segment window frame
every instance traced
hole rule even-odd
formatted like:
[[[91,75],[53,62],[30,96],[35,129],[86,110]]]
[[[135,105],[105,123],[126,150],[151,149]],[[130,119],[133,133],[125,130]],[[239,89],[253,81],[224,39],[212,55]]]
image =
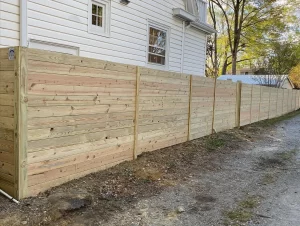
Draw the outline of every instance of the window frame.
[[[169,49],[170,43],[170,27],[152,20],[148,19],[147,32],[146,59],[146,65],[152,68],[159,69],[165,69],[165,70],[169,68],[169,53],[170,47]],[[166,32],[166,37],[165,56],[165,65],[149,62],[149,51],[150,43],[149,45],[150,39],[150,28],[152,28]]]
[[[111,10],[111,5],[110,0],[89,0],[88,9],[88,33],[108,37],[110,37],[110,30]],[[96,26],[98,25],[93,25],[92,22],[92,5],[96,5],[102,7],[103,9],[103,13],[102,20],[103,26],[101,27]]]

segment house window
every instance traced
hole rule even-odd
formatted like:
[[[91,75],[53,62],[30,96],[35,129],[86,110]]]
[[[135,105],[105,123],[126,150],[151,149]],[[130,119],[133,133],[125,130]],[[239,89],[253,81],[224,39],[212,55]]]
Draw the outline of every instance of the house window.
[[[110,1],[108,0],[90,0],[89,4],[88,17],[88,27],[89,33],[97,34],[100,35],[109,36],[110,28]]]
[[[168,29],[162,27],[156,26],[150,24],[149,27],[148,32],[148,62],[149,64],[153,64],[159,66],[165,66],[167,65],[168,47]]]
[[[92,4],[92,25],[100,27],[103,27],[103,7],[98,5],[99,4]]]

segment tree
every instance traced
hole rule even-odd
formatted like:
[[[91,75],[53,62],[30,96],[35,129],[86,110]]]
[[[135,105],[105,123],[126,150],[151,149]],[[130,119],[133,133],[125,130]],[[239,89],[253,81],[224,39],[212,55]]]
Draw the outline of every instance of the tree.
[[[258,74],[253,79],[257,81],[259,84],[269,86],[277,87],[281,87],[291,71],[295,67],[300,63],[300,44],[296,43],[282,42],[274,42],[271,46],[271,48],[264,58],[259,61],[257,61],[255,74]],[[294,75],[296,79],[297,69],[294,70]]]
[[[255,74],[282,75],[288,75],[292,68],[296,66],[300,61],[300,44],[296,43],[284,42],[274,42],[271,46],[267,53],[261,61],[257,61],[257,66],[256,64],[257,73]]]
[[[214,34],[208,37],[207,42],[207,52],[206,54],[209,59],[209,60],[206,65],[206,77],[215,77],[215,79],[218,75],[219,67],[218,47],[218,33],[214,33]],[[217,20],[217,12],[215,9],[214,3],[210,2],[209,3],[209,11],[210,17],[212,21],[214,29],[216,30],[218,21]]]
[[[300,62],[298,65],[291,69],[289,77],[293,83],[295,87],[295,88],[300,89]]]
[[[245,51],[251,47],[251,45],[259,40],[265,40],[279,37],[286,27],[286,17],[289,13],[291,2],[297,1],[299,0],[290,0],[290,4],[279,4],[280,0],[208,0],[212,3],[220,10],[224,19],[226,35],[227,35],[229,49],[229,53],[224,55],[223,64],[223,73],[226,71],[228,66],[232,65],[232,74],[236,74],[237,67],[237,63],[246,61],[252,59],[242,58],[240,57]]]

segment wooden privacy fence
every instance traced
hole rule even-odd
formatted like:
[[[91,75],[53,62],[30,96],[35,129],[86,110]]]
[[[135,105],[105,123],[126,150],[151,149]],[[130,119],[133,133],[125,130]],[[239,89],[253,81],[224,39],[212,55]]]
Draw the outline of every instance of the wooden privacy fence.
[[[32,49],[14,47],[15,55],[13,60],[8,60],[8,49],[0,49],[0,188],[19,199],[34,195],[49,188],[96,171],[107,168],[127,160],[131,160],[141,153],[155,150],[205,136],[212,133],[245,125],[265,119],[279,116],[300,108],[300,92],[295,90],[287,90],[249,85],[227,81],[217,81],[207,78],[161,71],[133,66]]]

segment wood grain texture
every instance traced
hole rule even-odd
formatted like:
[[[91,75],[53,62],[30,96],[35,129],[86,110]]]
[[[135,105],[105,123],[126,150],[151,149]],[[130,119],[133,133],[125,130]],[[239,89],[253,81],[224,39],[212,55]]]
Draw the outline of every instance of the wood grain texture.
[[[15,132],[15,117],[16,119],[15,110],[15,66],[17,59],[9,60],[8,57],[8,48],[0,49],[0,188],[12,196],[17,198],[16,174],[16,167],[15,162],[16,156],[14,143],[15,141],[14,130]],[[17,53],[18,49],[19,48],[15,48],[15,52]]]
[[[57,53],[23,48],[18,48],[17,59],[12,63],[6,61],[4,51],[0,51],[1,68],[0,79],[0,186],[8,192],[18,198],[31,196],[63,183],[135,158],[140,154],[171,146],[211,134],[213,130],[217,132],[233,128],[238,125],[245,125],[265,119],[276,117],[300,108],[300,91],[284,90],[245,84],[241,86],[229,81],[222,81],[185,74],[181,74],[122,64],[108,62]]]
[[[140,101],[139,105],[138,146],[138,154],[145,152],[151,151],[177,144],[188,140],[189,108],[190,86],[191,77],[188,75],[143,68],[140,68],[140,91],[139,95]],[[171,120],[173,119],[178,119],[178,121]]]
[[[190,139],[196,139],[208,135],[212,133],[213,112],[214,94],[214,79],[201,77],[193,76],[192,84],[191,105],[191,118]]]
[[[76,178],[106,167],[125,161],[133,159],[134,138],[135,130],[135,124],[137,76],[137,66],[125,65],[50,52],[28,49],[27,53],[28,65],[28,74],[26,82],[26,96],[28,100],[26,129],[28,142],[26,150],[27,154],[27,170],[28,184],[27,195],[31,195],[67,181],[71,178]],[[160,105],[153,102],[151,106]],[[143,108],[147,108],[146,103]]]
[[[220,81],[218,80],[216,84],[215,116],[214,119],[214,127],[213,127],[216,132],[218,132],[229,129],[234,128],[236,124],[236,97],[237,93],[236,88],[236,84],[231,81]]]
[[[251,114],[252,104],[252,85],[244,84],[242,84],[241,91],[241,98],[240,117],[240,126],[245,126],[243,125],[251,124],[251,120],[252,116]]]

